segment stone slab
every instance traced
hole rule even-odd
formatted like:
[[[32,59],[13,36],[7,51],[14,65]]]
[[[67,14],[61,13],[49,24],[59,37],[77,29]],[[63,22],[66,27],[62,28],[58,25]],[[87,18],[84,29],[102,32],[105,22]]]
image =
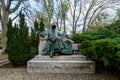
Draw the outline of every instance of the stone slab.
[[[31,61],[29,62],[28,63],[28,68],[27,69],[29,70],[26,70],[30,73],[89,73],[93,74],[96,72],[94,70],[95,66],[94,68],[94,63],[91,61]]]
[[[79,60],[79,58],[74,59],[75,55],[74,56],[70,56],[69,55],[69,59],[66,59],[68,56],[64,56],[64,59],[63,56],[59,56],[58,60],[57,58],[50,58],[49,60],[49,56],[42,56],[42,59],[38,59],[41,57],[39,55],[39,57],[37,56],[29,61],[28,60],[27,67],[27,72],[30,73],[81,73],[94,74],[95,72],[95,63],[93,61],[87,60]],[[79,55],[78,57],[80,57]]]
[[[0,66],[2,66],[11,62],[7,59],[5,60],[0,61]]]
[[[65,55],[55,56],[52,58],[48,56],[37,55],[34,59],[35,60],[66,60],[64,61],[71,60],[69,61],[73,60],[71,61],[75,60],[84,61],[86,60],[86,56],[82,55]]]

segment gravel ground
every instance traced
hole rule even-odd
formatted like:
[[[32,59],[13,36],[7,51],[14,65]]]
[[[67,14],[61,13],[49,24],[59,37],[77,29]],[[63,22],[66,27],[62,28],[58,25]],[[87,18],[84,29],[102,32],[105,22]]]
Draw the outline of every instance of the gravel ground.
[[[62,73],[58,74],[60,73],[54,74],[36,74],[38,73],[34,74],[31,74],[27,73],[27,69],[19,69],[7,68],[3,69],[5,68],[0,68],[0,80],[119,80],[117,78],[110,73],[106,72],[103,72],[95,74],[60,74]]]

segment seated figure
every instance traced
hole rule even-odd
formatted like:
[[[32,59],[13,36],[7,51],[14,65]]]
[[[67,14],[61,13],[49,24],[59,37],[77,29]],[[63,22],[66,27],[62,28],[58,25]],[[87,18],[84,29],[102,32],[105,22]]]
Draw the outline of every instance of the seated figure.
[[[48,56],[53,57],[55,55],[69,55],[73,54],[72,49],[71,41],[72,42],[70,39],[68,39],[67,35],[58,33],[57,31],[56,33],[56,25],[54,24],[50,27],[52,28],[48,30],[40,33],[40,36],[44,37],[47,36],[47,37],[46,41],[45,46],[42,52],[42,55],[50,55]]]

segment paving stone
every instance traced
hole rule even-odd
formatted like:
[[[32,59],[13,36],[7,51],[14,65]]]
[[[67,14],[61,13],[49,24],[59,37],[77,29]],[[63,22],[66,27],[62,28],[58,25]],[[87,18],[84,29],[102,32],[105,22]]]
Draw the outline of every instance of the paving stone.
[[[101,73],[97,74],[85,74],[71,73],[56,73],[58,74],[50,73],[51,74],[47,73],[38,73],[40,74],[35,73],[31,74],[27,73],[27,69],[0,69],[0,80],[118,80],[117,78],[110,73],[106,72]]]

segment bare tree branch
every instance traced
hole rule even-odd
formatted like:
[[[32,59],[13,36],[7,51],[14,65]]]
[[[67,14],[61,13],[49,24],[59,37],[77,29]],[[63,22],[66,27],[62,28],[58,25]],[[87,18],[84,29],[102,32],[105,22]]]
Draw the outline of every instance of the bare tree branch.
[[[0,10],[0,22],[1,20],[1,8]]]
[[[11,20],[13,21],[20,15],[18,14]]]
[[[94,15],[95,17],[95,14],[98,10],[104,6],[104,4],[101,5],[100,3],[99,5],[92,13],[92,15],[89,20],[88,25],[89,26],[93,18]],[[99,13],[98,12],[98,14],[99,14]]]
[[[93,9],[95,2],[95,0],[92,0],[90,5],[85,15],[84,19],[83,28],[82,32],[85,32],[87,19],[88,17],[89,12]]]
[[[19,0],[17,4],[13,9],[9,9],[9,11],[7,12],[11,13],[15,12],[19,7],[21,3],[23,0]]]
[[[89,25],[93,24],[98,17],[101,13],[103,10],[102,8],[98,13],[93,19],[90,23]]]
[[[75,27],[76,25],[75,31],[77,27],[77,23],[80,17],[82,10],[82,5],[83,5],[81,1],[80,4],[79,13],[77,18],[75,22]]]
[[[4,0],[0,0],[0,9],[4,9],[5,7],[5,5]]]
[[[9,10],[11,3],[12,0],[7,0],[7,4],[5,8],[5,10]]]
[[[107,9],[108,7],[105,7],[105,5],[107,5],[107,3],[109,3],[110,1],[107,2],[104,2],[102,1],[97,4],[97,5],[100,5],[93,12],[92,16],[90,18],[87,26],[89,27],[95,20],[98,17],[104,9]],[[99,12],[95,15],[96,12]],[[100,11],[98,11],[99,9]],[[95,16],[93,17],[93,16]],[[103,6],[104,6],[104,7]],[[92,20],[93,19],[93,20]]]
[[[72,7],[73,9],[73,3],[72,5],[71,1],[69,1],[70,12],[73,18]]]

